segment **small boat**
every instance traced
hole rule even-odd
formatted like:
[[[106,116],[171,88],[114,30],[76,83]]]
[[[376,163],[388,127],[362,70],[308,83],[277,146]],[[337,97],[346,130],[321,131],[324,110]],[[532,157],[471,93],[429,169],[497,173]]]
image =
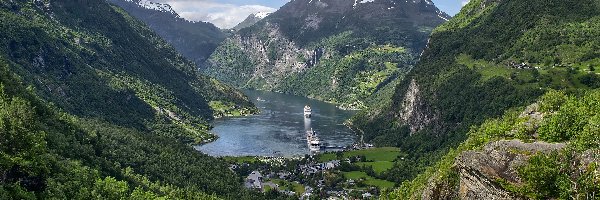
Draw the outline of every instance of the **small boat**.
[[[255,100],[262,102],[266,101],[264,100],[259,97]]]
[[[312,111],[310,106],[306,105],[304,108],[304,115],[306,118],[310,118],[312,114]]]

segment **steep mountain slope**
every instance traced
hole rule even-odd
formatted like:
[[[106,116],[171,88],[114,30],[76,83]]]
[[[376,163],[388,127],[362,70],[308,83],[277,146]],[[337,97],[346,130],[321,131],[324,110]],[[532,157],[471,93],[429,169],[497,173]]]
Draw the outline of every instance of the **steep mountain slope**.
[[[241,30],[241,29],[249,27],[255,24],[266,17],[272,13],[261,12],[259,13],[257,13],[249,15],[245,20],[239,23],[239,24],[232,28],[232,30],[237,31]]]
[[[385,146],[398,146],[411,153],[412,160],[397,165],[420,170],[408,173],[400,167],[389,175],[398,175],[397,180],[411,179],[418,172],[445,153],[449,147],[456,146],[466,139],[466,134],[471,126],[480,124],[486,119],[499,116],[512,107],[529,105],[549,88],[570,91],[600,87],[600,80],[596,69],[600,64],[599,54],[600,34],[600,2],[596,0],[572,1],[553,0],[549,1],[535,0],[520,1],[512,0],[472,0],[460,13],[447,23],[434,30],[428,46],[417,65],[397,88],[391,103],[358,115],[352,121],[355,128],[364,135],[366,140]]]
[[[177,53],[147,27],[118,8],[101,1],[2,1],[0,6],[0,199],[56,198],[61,199],[103,199],[168,197],[182,199],[211,198],[208,194],[231,199],[266,198],[242,189],[237,176],[221,160],[198,153],[187,144],[209,140],[215,137],[208,133],[208,121],[215,114],[208,102],[220,102],[238,110],[251,111],[255,109],[243,94],[212,79],[196,74],[196,67]]]
[[[210,137],[205,131],[207,126],[204,121],[211,119],[214,114],[207,102],[220,101],[251,107],[245,96],[228,87],[206,77],[197,75],[194,66],[147,28],[118,9],[100,3],[98,10],[90,8],[91,2],[73,3],[39,2],[34,5],[18,4],[13,9],[13,4],[6,3],[2,24],[2,47],[1,51],[11,63],[15,71],[26,80],[37,88],[40,96],[53,102],[70,113],[91,118],[97,118],[121,125],[133,125],[140,128],[146,128],[157,125],[156,120],[176,124],[187,129],[173,137],[204,140]],[[36,20],[24,20],[29,14]],[[14,14],[22,10],[30,11],[24,14]]]
[[[0,178],[0,199],[94,199],[116,199],[123,198],[144,199],[160,197],[173,198],[180,198],[216,199],[196,189],[186,189],[181,185],[177,186],[167,183],[162,183],[149,179],[151,172],[144,172],[146,176],[136,173],[140,168],[133,169],[119,166],[116,162],[117,158],[109,158],[115,154],[119,154],[125,150],[150,153],[136,145],[148,145],[153,148],[187,154],[192,159],[198,154],[178,147],[174,143],[173,148],[166,146],[161,147],[140,138],[150,138],[169,143],[173,142],[159,137],[146,136],[142,133],[98,121],[80,119],[61,112],[55,107],[49,106],[24,87],[21,80],[8,71],[7,64],[0,58]],[[205,169],[209,169],[208,163],[194,162]],[[145,162],[156,162],[155,158],[145,158]],[[230,174],[220,178],[230,179]],[[219,174],[218,168],[213,168],[214,172]],[[131,158],[126,156],[121,161]],[[119,146],[107,147],[114,144]]]
[[[395,86],[396,79],[408,71],[426,44],[428,36],[433,28],[445,21],[449,16],[440,11],[428,0],[413,1],[381,0],[356,2],[343,0],[296,0],[290,2],[274,13],[250,27],[241,30],[223,43],[213,54],[204,72],[218,79],[237,86],[296,94],[342,104],[351,108],[367,108],[366,102],[384,88]]]
[[[156,3],[146,0],[109,0],[108,2],[115,4],[127,11],[131,15],[147,24],[153,30],[176,49],[184,56],[190,60],[194,61],[198,66],[202,66],[219,44],[225,39],[225,35],[221,30],[210,23],[206,22],[196,22],[188,21],[182,18],[167,4]]]
[[[539,101],[523,109],[507,111],[502,117],[488,120],[481,125],[470,130],[468,139],[457,148],[453,149],[436,164],[412,181],[406,182],[397,190],[387,195],[395,199],[568,199],[596,199],[600,189],[600,116],[598,112],[600,103],[600,90],[596,89],[575,95],[568,95],[563,92],[551,91],[541,97]]]

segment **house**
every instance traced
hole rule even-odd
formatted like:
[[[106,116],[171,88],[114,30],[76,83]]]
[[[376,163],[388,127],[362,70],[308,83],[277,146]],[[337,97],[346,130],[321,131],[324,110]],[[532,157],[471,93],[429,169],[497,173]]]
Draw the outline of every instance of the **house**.
[[[289,172],[281,172],[277,173],[277,174],[279,178],[279,179],[283,179],[284,180],[292,174]]]
[[[253,171],[247,178],[245,184],[246,187],[249,188],[262,190],[262,185],[263,177],[261,173],[257,171]]]
[[[340,161],[338,160],[332,160],[334,161],[330,161],[326,163],[324,163],[324,169],[328,170],[333,169],[339,166],[340,165]]]

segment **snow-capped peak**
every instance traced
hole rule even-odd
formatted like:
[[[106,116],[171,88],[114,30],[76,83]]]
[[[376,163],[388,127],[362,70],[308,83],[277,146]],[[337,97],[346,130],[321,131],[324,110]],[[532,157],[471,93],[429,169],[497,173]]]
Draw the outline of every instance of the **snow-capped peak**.
[[[256,18],[263,19],[271,14],[271,12],[257,12],[259,13],[255,13],[254,15]]]
[[[141,7],[148,9],[155,10],[162,12],[168,12],[177,15],[177,14],[172,8],[169,4],[158,3],[147,0],[126,0],[124,1],[131,2],[138,4]]]

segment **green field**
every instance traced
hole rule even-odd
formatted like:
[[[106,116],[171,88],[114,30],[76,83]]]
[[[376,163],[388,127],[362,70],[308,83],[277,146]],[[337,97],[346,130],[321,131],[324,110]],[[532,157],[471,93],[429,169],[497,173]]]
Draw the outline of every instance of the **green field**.
[[[496,77],[503,77],[518,82],[520,87],[536,87],[560,89],[567,88],[584,88],[587,86],[581,82],[581,78],[586,75],[595,73],[597,71],[594,66],[596,66],[600,59],[596,59],[589,61],[584,64],[577,64],[565,66],[548,66],[538,63],[530,63],[532,69],[517,69],[509,68],[506,64],[502,64],[481,60],[474,59],[468,55],[462,54],[456,57],[456,62],[469,68],[475,70],[481,74],[481,82],[486,81]]]
[[[343,154],[343,158],[347,158],[357,156],[365,156],[367,160],[375,162],[383,161],[392,162],[400,155],[400,151],[398,148],[390,147],[383,147],[381,148],[375,148],[359,150],[344,152]],[[320,162],[326,162],[338,159],[335,153],[328,153],[326,154],[322,154],[318,157]]]
[[[392,168],[394,164],[394,162],[386,161],[379,161],[375,162],[359,162],[355,164],[362,167],[365,166],[371,166],[376,173],[381,173],[386,171]]]
[[[287,190],[291,190],[295,192],[299,195],[303,194],[305,191],[305,190],[304,186],[300,184],[295,182],[291,182],[279,179],[271,179],[272,182],[278,184],[279,188],[282,189]],[[289,187],[291,184],[291,188]]]
[[[482,81],[485,81],[497,76],[506,77],[504,78],[509,78],[513,72],[510,68],[497,64],[483,60],[477,60],[468,55],[462,54],[456,57],[457,64],[461,64],[466,66],[470,69],[474,69],[481,73],[482,77]]]
[[[351,172],[343,172],[344,176],[348,179],[358,180],[363,179],[365,184],[370,186],[374,186],[379,188],[381,189],[386,188],[390,188],[394,187],[395,184],[392,182],[384,180],[374,178],[368,175],[364,172],[357,171],[353,171]]]

